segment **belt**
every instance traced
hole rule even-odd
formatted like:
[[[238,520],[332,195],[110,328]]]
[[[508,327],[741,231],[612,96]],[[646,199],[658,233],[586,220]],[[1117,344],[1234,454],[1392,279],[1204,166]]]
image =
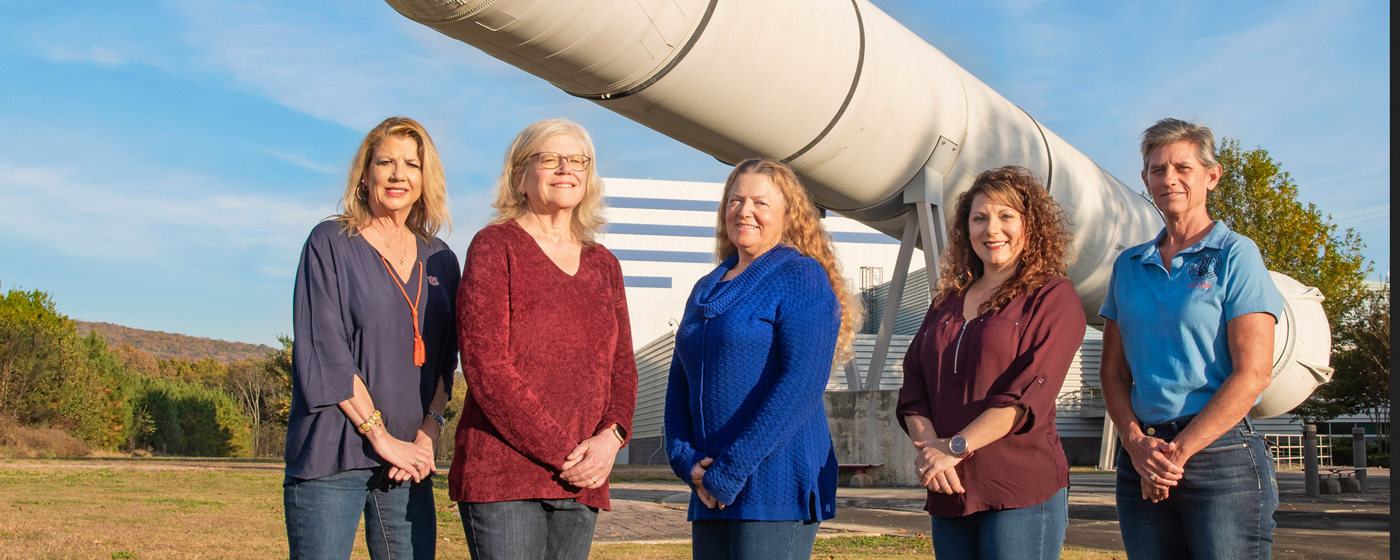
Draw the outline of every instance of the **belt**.
[[[1141,430],[1143,434],[1170,442],[1183,431],[1196,415],[1191,414],[1156,423],[1146,423],[1141,425]],[[1250,432],[1254,431],[1252,424],[1246,415],[1235,427],[1244,427]]]

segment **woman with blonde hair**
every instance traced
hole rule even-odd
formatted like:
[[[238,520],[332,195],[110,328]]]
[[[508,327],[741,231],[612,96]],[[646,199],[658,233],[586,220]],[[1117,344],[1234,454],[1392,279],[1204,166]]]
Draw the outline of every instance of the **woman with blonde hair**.
[[[1071,259],[1068,216],[1027,169],[1009,166],[983,172],[957,201],[938,285],[939,291],[904,358],[905,375],[896,414],[917,450],[915,466],[928,493],[925,509],[930,513],[935,554],[941,558],[1059,558],[1067,523],[1068,466],[1055,426],[1055,399],[1085,332],[1086,321],[1079,296],[1064,275]]]
[[[837,464],[824,411],[823,394],[834,361],[848,361],[861,308],[846,288],[830,239],[796,174],[779,162],[752,158],[737,165],[726,182],[716,227],[716,259],[723,262],[694,286],[678,329],[666,397],[665,438],[672,471],[694,488],[687,518],[692,521],[693,553],[696,559],[758,558],[783,560],[809,558],[820,522],[834,517]]]
[[[458,334],[464,357],[463,371],[470,390],[456,431],[455,451],[449,477],[449,496],[458,504],[470,554],[476,560],[515,559],[582,559],[588,557],[598,510],[610,508],[608,479],[616,454],[629,438],[638,382],[620,262],[594,239],[602,223],[602,184],[595,170],[593,145],[585,129],[567,120],[549,119],[528,125],[511,143],[497,187],[494,222],[476,234],[467,253],[458,298]]]
[[[295,281],[292,392],[285,457],[284,504],[291,559],[349,559],[359,522],[364,516],[367,547],[372,558],[434,558],[436,526],[431,477],[435,470],[434,451],[458,358],[453,313],[459,274],[457,257],[435,233],[450,224],[443,169],[430,136],[418,122],[405,118],[390,118],[377,125],[363,140],[353,160],[342,204],[344,212],[314,227],[303,250]]]

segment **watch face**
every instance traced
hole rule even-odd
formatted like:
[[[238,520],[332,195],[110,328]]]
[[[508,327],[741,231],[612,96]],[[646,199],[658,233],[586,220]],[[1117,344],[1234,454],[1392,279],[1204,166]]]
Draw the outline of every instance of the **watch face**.
[[[966,448],[967,446],[966,441],[961,435],[955,436],[949,441],[950,450],[955,455],[960,455],[966,452]]]

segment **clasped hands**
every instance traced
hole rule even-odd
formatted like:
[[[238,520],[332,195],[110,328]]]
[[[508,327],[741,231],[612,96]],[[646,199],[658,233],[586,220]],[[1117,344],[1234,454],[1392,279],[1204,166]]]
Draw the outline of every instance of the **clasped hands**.
[[[952,454],[948,444],[949,438],[938,438],[922,442],[913,442],[918,452],[915,459],[916,469],[919,473],[921,485],[931,491],[945,494],[966,493],[954,468],[962,459]]]
[[[1132,461],[1134,468],[1140,476],[1142,497],[1155,503],[1167,498],[1171,487],[1177,486],[1184,475],[1184,465],[1190,456],[1175,442],[1168,443],[1161,439],[1144,435],[1125,438],[1124,447]]]
[[[370,441],[375,451],[389,466],[388,478],[401,483],[410,480],[417,483],[436,472],[435,444],[441,428],[434,421],[425,420],[424,426],[420,427],[412,443],[395,438],[379,427],[377,435],[371,435]]]
[[[706,457],[697,463],[693,468],[691,474],[691,484],[698,497],[706,507],[713,508],[724,509],[724,504],[719,503],[717,499],[704,488],[703,483],[703,477],[707,470],[713,463],[713,458]]]
[[[589,489],[597,488],[605,484],[612,469],[621,443],[610,428],[579,443],[566,458],[559,476],[563,481],[578,488]]]

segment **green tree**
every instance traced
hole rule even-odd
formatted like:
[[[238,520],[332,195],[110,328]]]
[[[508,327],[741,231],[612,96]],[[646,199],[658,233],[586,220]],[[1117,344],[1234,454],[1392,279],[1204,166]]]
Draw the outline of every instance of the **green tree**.
[[[50,295],[40,291],[9,290],[0,301],[0,411],[21,424],[32,425],[47,425],[58,417],[58,390],[65,365],[74,360],[70,341],[77,336],[70,320],[59,312]]]
[[[1217,149],[1217,157],[1224,170],[1219,184],[1206,201],[1209,214],[1258,244],[1267,268],[1290,276],[1306,285],[1318,287],[1327,299],[1322,304],[1333,326],[1349,320],[1364,298],[1363,281],[1372,270],[1362,253],[1365,246],[1359,235],[1351,227],[1340,233],[1329,215],[1324,215],[1311,203],[1304,204],[1298,200],[1298,188],[1291,176],[1262,147],[1244,151],[1237,139],[1223,138]]]
[[[64,430],[94,447],[117,449],[127,443],[130,429],[130,397],[133,393],[132,381],[100,336],[78,337],[73,321],[59,312],[50,295],[40,291],[10,290],[0,301],[0,413],[22,425],[53,427]]]
[[[1318,396],[1342,409],[1344,414],[1366,414],[1376,426],[1388,426],[1390,421],[1391,392],[1390,387],[1390,295],[1388,287],[1384,291],[1368,294],[1353,320],[1341,326],[1338,330],[1340,339],[1333,356],[1333,366],[1336,370],[1332,382],[1319,389]],[[1384,444],[1387,440],[1382,439],[1382,450],[1389,449]]]

